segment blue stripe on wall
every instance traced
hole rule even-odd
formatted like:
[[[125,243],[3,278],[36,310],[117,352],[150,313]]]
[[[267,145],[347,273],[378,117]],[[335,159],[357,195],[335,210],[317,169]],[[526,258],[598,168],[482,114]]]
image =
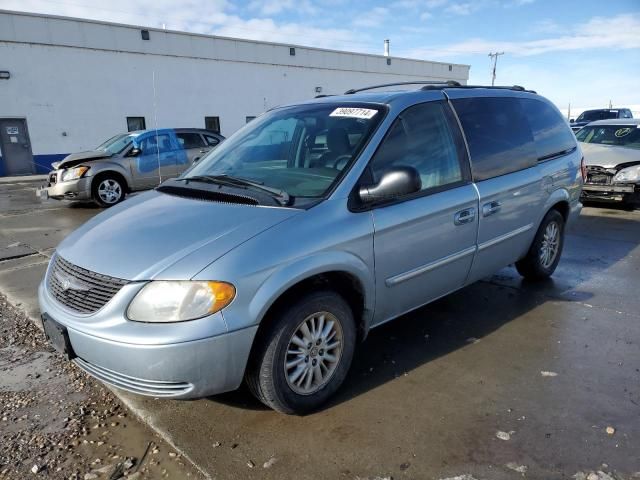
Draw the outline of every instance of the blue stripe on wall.
[[[53,154],[33,155],[33,161],[35,165],[37,174],[47,174],[53,169],[51,165],[53,162],[60,161],[68,155],[69,154],[65,153],[61,154]],[[8,174],[5,167],[4,161],[2,156],[0,156],[0,176],[5,176]]]

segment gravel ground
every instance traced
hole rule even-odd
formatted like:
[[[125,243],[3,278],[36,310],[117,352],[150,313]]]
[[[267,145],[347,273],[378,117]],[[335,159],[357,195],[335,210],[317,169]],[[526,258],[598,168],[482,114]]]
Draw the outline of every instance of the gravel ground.
[[[44,335],[29,319],[0,296],[0,479],[21,480],[27,478],[70,479],[76,480],[109,479],[202,478],[200,474],[165,442],[129,414],[112,393],[84,373],[72,363],[65,361],[47,345]]]

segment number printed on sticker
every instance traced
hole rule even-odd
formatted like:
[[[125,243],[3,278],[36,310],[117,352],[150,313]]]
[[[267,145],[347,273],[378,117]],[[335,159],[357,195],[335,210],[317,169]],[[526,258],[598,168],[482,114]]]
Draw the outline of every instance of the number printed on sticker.
[[[339,107],[334,110],[330,115],[332,117],[345,117],[365,119],[370,119],[377,114],[377,110],[373,109],[362,108],[354,107]]]

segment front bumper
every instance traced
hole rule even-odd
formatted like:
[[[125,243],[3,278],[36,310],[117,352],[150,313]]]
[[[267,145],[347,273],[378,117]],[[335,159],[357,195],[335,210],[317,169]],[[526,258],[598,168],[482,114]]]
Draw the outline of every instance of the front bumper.
[[[49,184],[49,186],[43,187],[37,190],[37,195],[42,198],[51,198],[59,200],[65,199],[72,200],[87,200],[91,199],[91,183],[92,177],[83,177],[78,179],[69,181]]]
[[[122,339],[105,338],[110,331],[118,330],[116,324],[120,323],[120,332],[125,331],[120,320],[111,319],[114,308],[111,301],[117,305],[128,303],[128,299],[117,299],[119,294],[92,317],[102,317],[98,320],[86,317],[86,328],[83,328],[83,317],[71,314],[48,293],[43,282],[39,288],[38,295],[41,312],[60,324],[66,327],[72,349],[76,356],[73,361],[81,368],[103,382],[130,392],[147,396],[180,399],[198,398],[237,389],[241,384],[257,326],[204,338],[171,340],[172,334],[165,334],[180,328],[180,324],[140,324],[136,322],[129,322],[136,331],[135,336],[125,334]],[[217,323],[224,322],[219,313],[202,320]],[[104,330],[105,336],[96,335],[99,330]],[[188,322],[184,322],[185,329],[189,329]],[[135,337],[141,339],[139,343],[134,342]],[[145,328],[150,334],[145,336]]]
[[[586,183],[583,186],[581,198],[584,200],[624,201],[633,201],[640,198],[640,185],[627,184],[625,185],[612,185],[590,184]]]

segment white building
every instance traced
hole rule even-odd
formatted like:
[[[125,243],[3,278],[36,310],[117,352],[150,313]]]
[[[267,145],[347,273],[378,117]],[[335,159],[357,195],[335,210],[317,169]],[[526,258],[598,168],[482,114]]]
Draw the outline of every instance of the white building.
[[[177,127],[218,128],[227,137],[253,117],[275,106],[311,98],[319,94],[341,93],[350,88],[390,82],[422,80],[455,80],[464,84],[468,79],[470,66],[337,51],[291,45],[235,39],[70,18],[0,10],[0,175],[47,172],[52,162],[71,152],[94,148],[108,138],[127,129]]]

